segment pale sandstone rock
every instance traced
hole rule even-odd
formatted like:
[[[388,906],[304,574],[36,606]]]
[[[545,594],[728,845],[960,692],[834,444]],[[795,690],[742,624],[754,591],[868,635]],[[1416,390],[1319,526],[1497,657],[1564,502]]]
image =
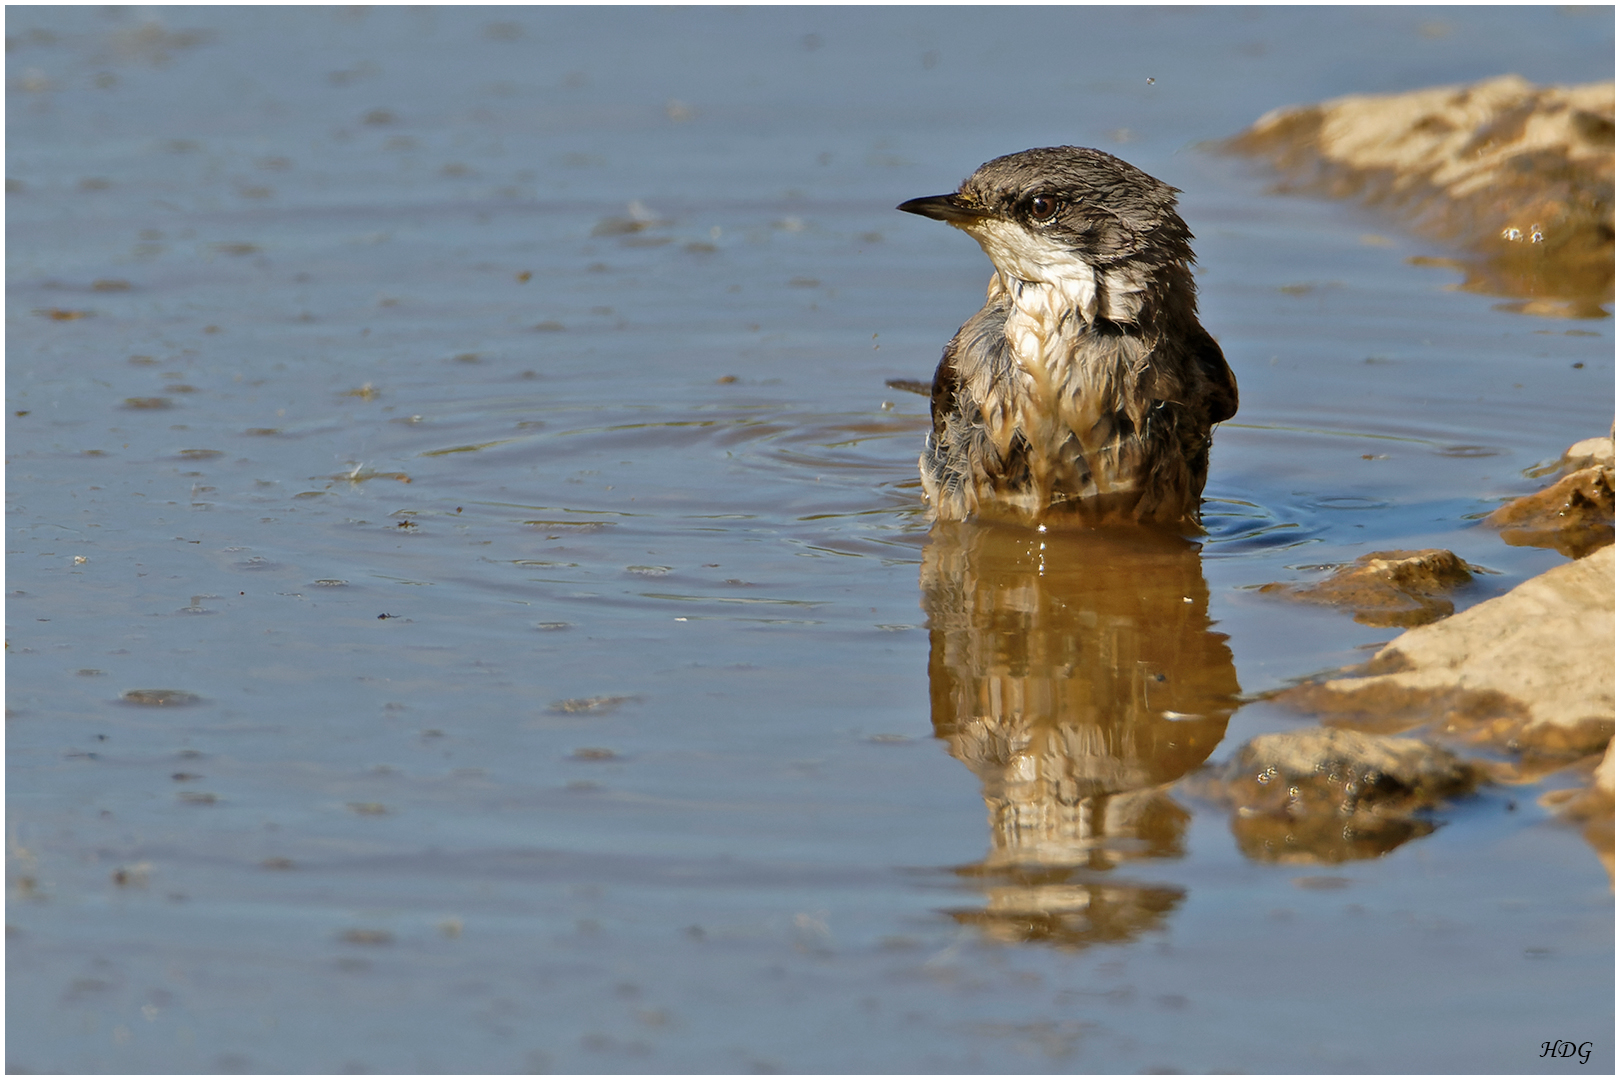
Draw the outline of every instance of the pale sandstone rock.
[[[1561,469],[1572,470],[1594,466],[1606,466],[1612,469],[1615,465],[1615,440],[1612,426],[1610,435],[1583,440],[1574,444],[1566,451],[1560,464]]]
[[[1530,298],[1515,307],[1535,314],[1606,317],[1602,304],[1613,298],[1614,178],[1614,82],[1568,87],[1536,87],[1514,74],[1469,85],[1439,87],[1389,95],[1354,95],[1315,105],[1274,110],[1226,145],[1231,150],[1268,157],[1287,179],[1285,186],[1399,206],[1420,231],[1442,239],[1462,241],[1481,257],[1459,266],[1469,277],[1464,287],[1487,293]]]
[[[1614,105],[1613,81],[1570,87],[1538,88],[1519,76],[1509,74],[1466,86],[1451,85],[1389,95],[1350,95],[1323,103],[1318,145],[1324,154],[1361,170],[1392,170],[1397,189],[1425,182],[1441,187],[1454,199],[1488,187],[1516,156],[1546,151],[1599,168],[1613,169],[1612,153],[1590,129],[1605,117],[1612,124]],[[1284,108],[1269,113],[1254,125],[1257,132],[1284,123],[1300,110]]]
[[[1433,722],[1447,731],[1512,750],[1527,749],[1574,757],[1600,750],[1614,735],[1615,550],[1612,544],[1586,557],[1543,573],[1505,594],[1435,624],[1409,630],[1384,647],[1358,675],[1294,688],[1277,699],[1343,723],[1391,731]]]

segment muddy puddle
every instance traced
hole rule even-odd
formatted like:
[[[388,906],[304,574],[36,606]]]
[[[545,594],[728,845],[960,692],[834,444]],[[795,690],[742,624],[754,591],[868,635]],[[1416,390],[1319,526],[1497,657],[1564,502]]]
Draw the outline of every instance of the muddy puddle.
[[[1482,572],[1451,598],[1462,609],[1563,561],[1557,551],[1508,545],[1478,519],[1542,483],[1526,474],[1613,421],[1613,320],[1531,318],[1422,259],[1446,254],[1365,208],[1273,195],[1254,164],[1200,150],[1278,105],[1519,72],[1536,83],[1612,78],[1613,14],[1548,9],[695,10],[10,9],[7,14],[7,1066],[14,1071],[1113,1072],[1148,1071],[1613,1071],[1613,899],[1602,861],[1536,800],[1571,773],[1455,799],[1390,844],[1272,856],[1190,781],[1251,737],[1308,722],[1259,698],[1308,675],[1359,662],[1398,632],[1258,591],[1379,550],[1445,547]],[[947,189],[989,156],[1062,141],[1103,147],[1176,185],[1198,242],[1202,312],[1240,380],[1242,411],[1216,433],[1203,539],[927,527],[915,472],[928,403],[883,381],[928,376],[944,342],[979,302],[989,266],[968,239],[890,208]],[[1552,1040],[1592,1041],[1590,1063],[1539,1057]]]

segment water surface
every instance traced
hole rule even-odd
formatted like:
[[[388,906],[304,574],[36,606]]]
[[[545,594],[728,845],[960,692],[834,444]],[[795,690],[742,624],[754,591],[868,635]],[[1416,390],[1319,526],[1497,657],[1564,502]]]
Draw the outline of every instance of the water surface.
[[[1613,14],[1547,9],[440,10],[11,8],[8,12],[8,1067],[58,1071],[1521,1071],[1613,1068],[1613,910],[1609,879],[1591,849],[1534,802],[1572,777],[1485,791],[1438,814],[1439,829],[1374,857],[1335,863],[1269,861],[1177,780],[1256,734],[1302,723],[1255,697],[1362,657],[1394,634],[1254,591],[1379,548],[1442,546],[1489,570],[1459,601],[1475,603],[1562,561],[1555,552],[1506,546],[1476,518],[1538,483],[1524,474],[1613,420],[1613,322],[1525,318],[1408,258],[1442,253],[1369,210],[1273,196],[1249,165],[1200,150],[1277,105],[1518,72],[1537,82],[1612,78]],[[1238,373],[1243,410],[1218,430],[1200,542],[928,528],[915,475],[927,404],[883,380],[927,377],[945,340],[979,304],[989,265],[965,236],[891,210],[1010,150],[1069,142],[1107,148],[1180,188],[1199,254],[1203,317]],[[1551,1039],[1597,1040],[1589,1065],[1537,1058]],[[195,694],[193,703],[134,704],[129,690]]]

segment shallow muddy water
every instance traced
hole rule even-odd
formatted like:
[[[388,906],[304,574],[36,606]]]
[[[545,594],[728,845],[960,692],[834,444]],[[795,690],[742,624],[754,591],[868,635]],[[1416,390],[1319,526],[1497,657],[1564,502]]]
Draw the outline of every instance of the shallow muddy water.
[[[1570,773],[1448,805],[1428,835],[1345,862],[1275,861],[1178,780],[1257,734],[1307,722],[1255,696],[1359,659],[1395,633],[1254,591],[1378,549],[1442,546],[1489,570],[1459,600],[1472,604],[1562,561],[1555,552],[1508,546],[1476,518],[1537,484],[1524,473],[1613,420],[1613,322],[1530,319],[1409,258],[1446,254],[1366,209],[1267,195],[1265,175],[1201,149],[1277,105],[1519,72],[1537,82],[1612,78],[1613,14],[1541,9],[1080,10],[12,9],[7,9],[8,1067],[52,1071],[1613,1071],[1613,907],[1609,878],[1592,849],[1535,803]],[[1202,540],[927,527],[915,472],[927,405],[883,380],[928,377],[942,344],[979,303],[989,266],[968,238],[890,208],[946,189],[989,156],[1064,141],[1107,148],[1179,187],[1200,258],[1202,311],[1240,380],[1242,411],[1217,431]],[[1003,751],[1020,724],[1062,782],[1035,784]],[[1543,1041],[1594,1041],[1589,1063],[1539,1059]]]

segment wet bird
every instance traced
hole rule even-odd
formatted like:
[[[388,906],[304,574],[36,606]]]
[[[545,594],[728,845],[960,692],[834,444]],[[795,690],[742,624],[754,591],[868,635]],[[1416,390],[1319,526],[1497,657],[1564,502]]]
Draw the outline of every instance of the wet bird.
[[[984,305],[947,344],[931,386],[932,429],[919,462],[925,494],[937,519],[996,518],[1027,522],[1124,520],[1196,527],[1214,425],[1236,414],[1237,384],[1219,346],[1198,321],[1189,229],[1175,211],[1177,190],[1112,155],[1090,148],[1056,147],[1023,151],[985,163],[952,194],[908,200],[897,209],[948,223],[975,238],[995,266]]]

